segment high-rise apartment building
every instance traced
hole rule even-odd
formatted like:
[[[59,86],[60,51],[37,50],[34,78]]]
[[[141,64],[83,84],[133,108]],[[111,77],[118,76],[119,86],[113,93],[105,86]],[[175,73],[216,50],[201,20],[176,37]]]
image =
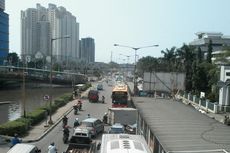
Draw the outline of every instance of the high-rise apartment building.
[[[0,65],[2,65],[4,61],[4,59],[5,61],[9,52],[9,16],[8,14],[4,12],[5,8],[5,0],[0,0]]]
[[[63,7],[58,7],[53,4],[49,4],[48,8],[44,7],[37,3],[37,8],[30,8],[26,10],[21,12],[21,39],[22,57],[30,56],[32,60],[40,56],[35,55],[42,55],[43,59],[50,55],[51,51],[51,38],[52,40],[52,53],[54,61],[60,63],[65,62],[76,61],[79,57],[79,25],[76,21],[76,17],[75,17]]]
[[[82,59],[84,61],[89,62],[87,63],[95,62],[95,46],[94,39],[92,38],[82,38],[80,42],[80,59]]]

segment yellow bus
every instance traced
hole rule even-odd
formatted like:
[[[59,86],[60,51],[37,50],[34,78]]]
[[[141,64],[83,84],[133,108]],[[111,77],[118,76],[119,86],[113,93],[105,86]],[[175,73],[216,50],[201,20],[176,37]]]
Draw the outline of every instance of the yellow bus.
[[[111,95],[112,101],[112,107],[128,107],[128,86],[126,84],[122,83],[119,83],[115,85],[112,91],[112,97]]]

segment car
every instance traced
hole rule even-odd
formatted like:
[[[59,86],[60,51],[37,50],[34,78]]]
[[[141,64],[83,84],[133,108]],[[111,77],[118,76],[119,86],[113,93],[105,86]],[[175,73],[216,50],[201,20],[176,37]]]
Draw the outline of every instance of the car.
[[[131,134],[136,134],[136,132],[137,124],[136,123],[132,125],[127,125],[125,128],[126,133]]]
[[[94,102],[98,102],[99,98],[99,92],[96,90],[90,90],[88,93],[88,97],[89,101]]]
[[[98,84],[97,86],[97,90],[103,90],[103,85],[102,84]]]
[[[81,128],[86,127],[90,132],[92,136],[92,137],[96,137],[99,133],[103,133],[104,131],[104,126],[103,122],[99,119],[95,118],[88,118],[82,121],[80,126],[79,127]]]
[[[120,134],[125,133],[125,130],[123,125],[119,123],[114,123],[116,124],[113,124],[110,128],[108,132],[110,134]]]
[[[10,149],[7,153],[39,153],[42,151],[36,147],[37,146],[30,144],[20,143],[18,144],[17,144]]]

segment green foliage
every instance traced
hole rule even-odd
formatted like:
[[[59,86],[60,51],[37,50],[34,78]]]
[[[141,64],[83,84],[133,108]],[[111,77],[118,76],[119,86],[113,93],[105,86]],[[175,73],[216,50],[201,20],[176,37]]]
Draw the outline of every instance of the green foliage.
[[[14,136],[15,132],[16,133],[22,136],[23,135],[25,135],[29,128],[30,124],[30,119],[21,118],[13,121],[8,121],[7,123],[0,125],[0,135],[3,135]]]
[[[46,110],[39,108],[35,110],[31,112],[30,111],[27,115],[27,118],[31,119],[31,124],[34,125],[38,123],[44,119],[45,117]]]
[[[207,61],[208,63],[212,63],[212,50],[213,52],[212,44],[212,40],[209,40],[208,48],[207,57]]]
[[[7,55],[7,59],[8,63],[14,65],[12,66],[17,66],[18,62],[19,62],[19,58],[17,54],[18,53],[10,53]]]
[[[0,125],[0,135],[5,135],[12,136],[16,133],[22,136],[23,135],[24,135],[27,133],[30,126],[30,125],[34,125],[45,119],[46,115],[46,111],[50,109],[45,106],[42,107],[37,109],[27,114],[27,118],[20,118],[16,120],[12,121],[8,121],[7,123]],[[58,108],[63,106],[69,102],[71,99],[72,101],[72,93],[67,93],[54,100],[54,102],[51,109],[53,114]]]

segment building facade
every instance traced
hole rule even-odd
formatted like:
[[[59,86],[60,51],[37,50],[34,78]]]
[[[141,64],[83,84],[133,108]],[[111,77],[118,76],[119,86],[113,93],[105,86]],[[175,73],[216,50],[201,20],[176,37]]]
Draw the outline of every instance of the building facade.
[[[63,62],[67,63],[71,61],[76,61],[79,57],[79,23],[76,22],[76,17],[75,17],[63,7],[58,7],[53,4],[49,4],[48,8],[43,7],[38,3],[36,8],[30,8],[26,10],[21,12],[21,43],[22,57],[30,56],[33,61],[37,57],[41,57],[45,59],[46,57],[50,57],[51,51],[51,47],[52,45],[52,56],[55,62],[59,63],[63,63]],[[35,56],[40,55],[42,56]]]
[[[4,12],[5,8],[5,0],[0,0],[0,65],[2,65],[6,59],[9,52],[9,16],[8,14]]]
[[[80,59],[81,59],[86,62],[89,63],[95,62],[95,46],[94,39],[89,37],[87,38],[82,38],[80,42]]]
[[[210,39],[212,42],[212,47],[213,51],[212,53],[213,57],[218,56],[223,50],[224,52],[225,47],[229,47],[230,45],[230,37],[228,36],[224,36],[222,33],[218,32],[197,32],[196,34],[198,38],[193,40],[193,41],[189,43],[189,45],[197,47],[197,48],[200,47],[202,52],[204,55],[205,58],[208,50],[208,46]],[[215,58],[211,59],[214,60],[215,60]]]

